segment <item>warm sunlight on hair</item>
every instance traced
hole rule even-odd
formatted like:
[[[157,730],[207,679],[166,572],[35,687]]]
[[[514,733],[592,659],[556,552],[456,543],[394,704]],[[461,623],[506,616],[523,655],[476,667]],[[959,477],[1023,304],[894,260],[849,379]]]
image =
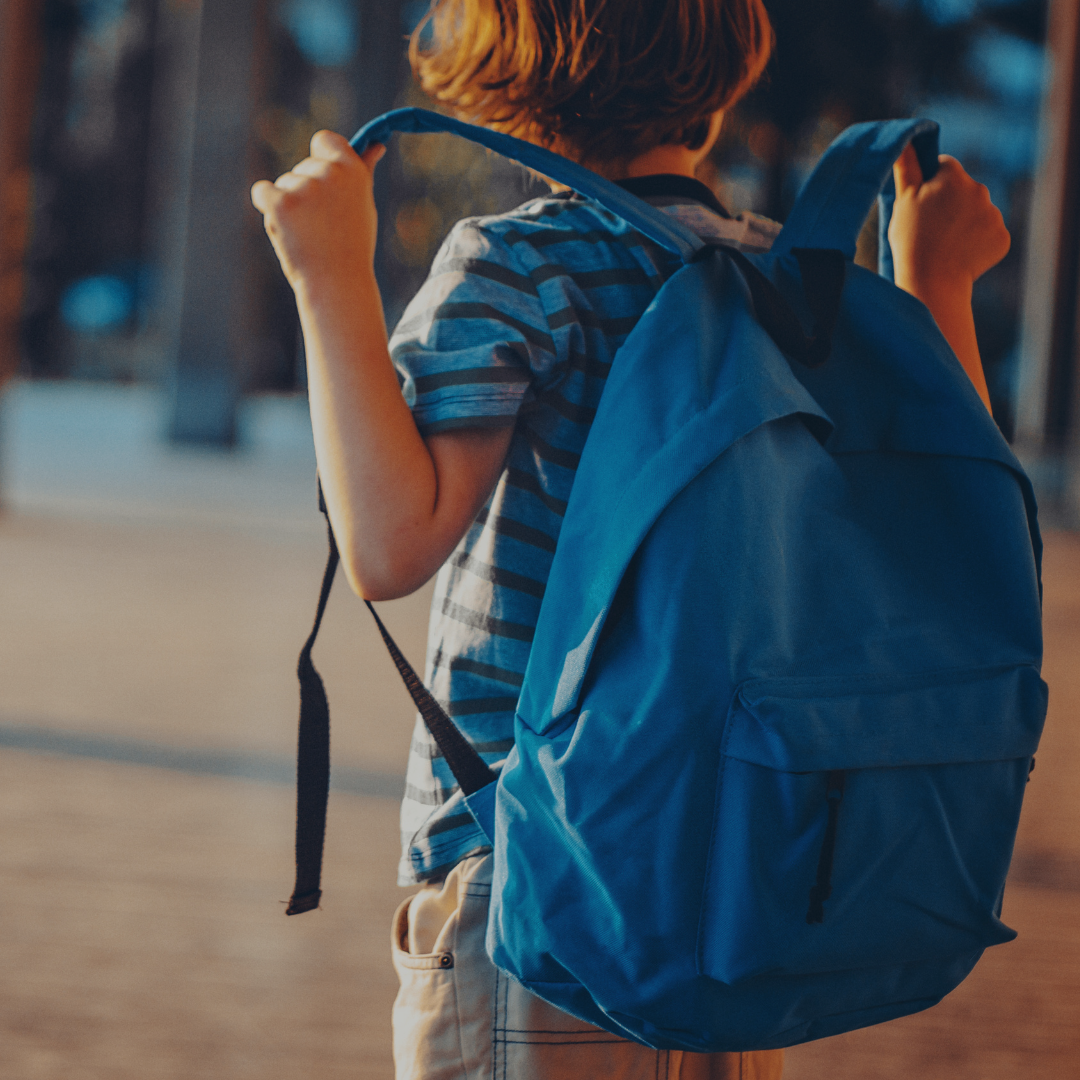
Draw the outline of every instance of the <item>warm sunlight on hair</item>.
[[[762,0],[434,0],[431,12],[413,34],[409,53],[422,88],[462,117],[546,145],[580,161],[591,163],[626,160],[661,144],[701,147],[707,138],[710,118],[745,94],[763,72],[772,48],[773,34]],[[430,28],[430,44],[421,43]]]

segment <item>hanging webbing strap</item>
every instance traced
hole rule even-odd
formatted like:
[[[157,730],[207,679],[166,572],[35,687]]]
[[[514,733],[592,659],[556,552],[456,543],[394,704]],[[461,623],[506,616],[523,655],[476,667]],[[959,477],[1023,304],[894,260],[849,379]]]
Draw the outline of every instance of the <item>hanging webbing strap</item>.
[[[496,775],[472,746],[425,686],[393,640],[370,601],[364,601],[374,618],[382,637],[407,689],[464,795],[471,795],[496,780]]]
[[[318,908],[321,893],[320,883],[329,785],[329,709],[324,684],[312,661],[311,653],[321,624],[339,561],[339,555],[333,531],[327,518],[329,553],[323,577],[313,628],[300,653],[297,671],[300,687],[300,707],[297,772],[296,873],[294,889],[286,910],[287,916]],[[325,516],[326,510],[320,485],[319,506]]]
[[[292,915],[318,908],[329,786],[329,709],[325,688],[311,657],[339,561],[339,553],[320,485],[319,506],[327,521],[329,551],[313,628],[299,656],[298,671],[300,686],[300,710],[297,777],[296,882],[285,914]],[[423,684],[387,630],[370,601],[365,600],[405,686],[465,796],[471,795],[496,780],[496,776]]]

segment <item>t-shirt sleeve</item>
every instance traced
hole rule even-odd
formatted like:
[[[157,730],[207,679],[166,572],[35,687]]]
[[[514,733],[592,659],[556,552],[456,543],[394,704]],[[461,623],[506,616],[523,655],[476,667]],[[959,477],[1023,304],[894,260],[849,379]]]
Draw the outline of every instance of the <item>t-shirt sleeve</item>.
[[[535,284],[514,256],[512,243],[468,218],[454,227],[436,257],[428,279],[406,309],[390,341],[390,352],[406,399],[421,433],[427,435],[456,428],[511,426],[535,382],[555,365],[555,344]]]

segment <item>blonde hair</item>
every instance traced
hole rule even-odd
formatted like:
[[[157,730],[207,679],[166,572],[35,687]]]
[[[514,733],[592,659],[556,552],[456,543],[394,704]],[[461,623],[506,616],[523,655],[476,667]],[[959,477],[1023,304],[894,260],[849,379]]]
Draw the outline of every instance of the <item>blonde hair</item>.
[[[711,115],[735,103],[761,76],[771,53],[774,35],[762,0],[433,0],[430,12],[413,33],[409,56],[422,89],[463,118],[537,142],[588,164],[623,162],[656,146],[671,144],[700,148],[708,137]]]

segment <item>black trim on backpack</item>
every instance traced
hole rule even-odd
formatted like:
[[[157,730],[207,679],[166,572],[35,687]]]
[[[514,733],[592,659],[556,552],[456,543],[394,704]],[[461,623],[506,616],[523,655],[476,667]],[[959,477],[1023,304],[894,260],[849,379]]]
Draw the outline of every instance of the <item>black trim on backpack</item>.
[[[841,251],[832,249],[794,248],[792,253],[799,264],[805,298],[811,314],[813,324],[811,334],[807,335],[796,313],[769,278],[741,250],[722,244],[709,244],[695,259],[718,250],[729,256],[747,285],[757,319],[780,350],[792,359],[809,368],[820,366],[829,358],[845,276],[847,260]]]

